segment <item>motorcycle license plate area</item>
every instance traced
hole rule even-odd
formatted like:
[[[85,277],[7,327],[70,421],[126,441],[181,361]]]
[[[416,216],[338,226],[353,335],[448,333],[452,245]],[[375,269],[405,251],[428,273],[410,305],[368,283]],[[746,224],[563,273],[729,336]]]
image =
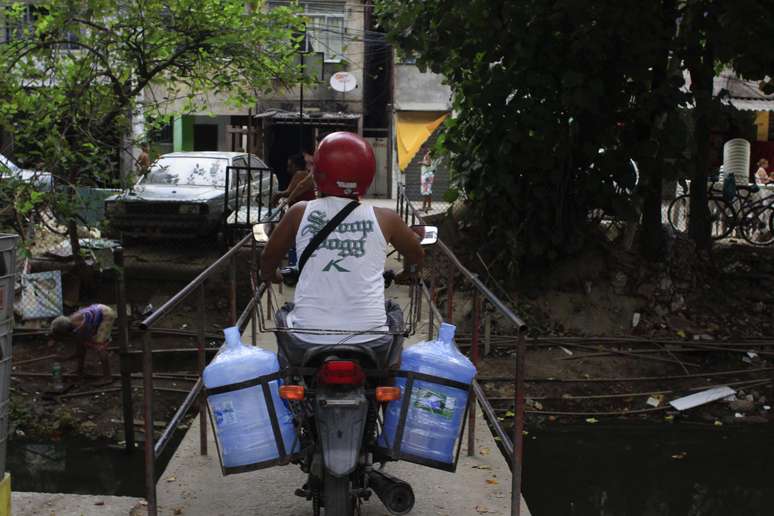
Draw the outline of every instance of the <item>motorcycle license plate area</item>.
[[[285,465],[299,456],[300,444],[289,408],[279,396],[279,381],[282,376],[282,371],[238,383],[206,390],[208,411],[214,434],[219,459],[223,476],[257,470],[274,466]]]
[[[402,395],[400,400],[390,402],[385,411],[383,429],[377,440],[377,446],[382,453],[395,460],[402,460],[450,472],[456,471],[472,390],[471,385],[439,377],[411,371],[401,371],[394,372],[395,385],[400,387]]]

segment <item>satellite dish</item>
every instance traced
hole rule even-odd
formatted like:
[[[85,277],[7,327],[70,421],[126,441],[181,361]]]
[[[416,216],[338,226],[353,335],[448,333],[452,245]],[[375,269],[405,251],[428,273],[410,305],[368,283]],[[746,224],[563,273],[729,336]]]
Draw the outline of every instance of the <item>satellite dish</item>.
[[[357,87],[357,80],[350,72],[338,72],[331,75],[330,84],[335,91],[342,92],[347,92],[351,91]]]

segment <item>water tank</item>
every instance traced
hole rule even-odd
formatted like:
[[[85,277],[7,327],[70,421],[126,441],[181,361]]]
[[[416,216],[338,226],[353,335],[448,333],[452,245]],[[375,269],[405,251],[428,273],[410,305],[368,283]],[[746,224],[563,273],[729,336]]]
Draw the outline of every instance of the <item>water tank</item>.
[[[727,141],[724,145],[723,150],[723,168],[724,174],[734,174],[737,184],[747,185],[750,181],[750,159],[751,149],[750,142],[741,138],[738,138]]]
[[[215,431],[219,444],[223,466],[227,468],[258,464],[280,458],[262,388],[258,385],[220,394],[208,395],[208,402],[215,424]],[[203,372],[203,381],[207,389],[231,385],[274,373],[279,370],[279,362],[276,354],[263,349],[242,344],[238,328],[232,327],[224,330],[226,340],[223,348]],[[298,451],[299,445],[291,412],[279,397],[279,383],[275,379],[269,385],[286,453]]]
[[[416,380],[412,390],[400,450],[402,454],[409,454],[422,459],[427,459],[453,465],[455,461],[456,444],[461,433],[468,397],[467,391],[431,382]],[[417,344],[404,350],[402,355],[401,370],[417,372],[471,385],[476,373],[475,367],[468,358],[461,354],[453,342],[455,326],[443,322],[436,340]],[[381,447],[391,448],[396,438],[402,399],[388,404],[384,420],[384,428],[378,442]],[[406,378],[397,378],[395,384],[401,388],[402,394],[406,395]]]

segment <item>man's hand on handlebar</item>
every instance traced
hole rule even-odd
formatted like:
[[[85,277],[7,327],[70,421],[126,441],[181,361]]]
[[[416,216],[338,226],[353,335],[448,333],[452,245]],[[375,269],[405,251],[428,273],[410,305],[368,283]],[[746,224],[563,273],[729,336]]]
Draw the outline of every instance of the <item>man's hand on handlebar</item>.
[[[266,283],[276,283],[274,284],[282,283],[283,277],[279,269],[274,269],[273,275],[270,274],[268,275],[261,271],[261,279]]]

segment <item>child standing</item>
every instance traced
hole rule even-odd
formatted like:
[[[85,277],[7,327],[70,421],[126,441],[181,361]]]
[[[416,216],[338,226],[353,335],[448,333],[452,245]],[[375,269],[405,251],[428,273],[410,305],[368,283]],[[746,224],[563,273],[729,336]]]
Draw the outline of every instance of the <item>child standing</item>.
[[[435,172],[435,164],[431,158],[430,150],[427,150],[421,162],[420,191],[423,200],[422,211],[429,212],[432,208],[432,188]]]

